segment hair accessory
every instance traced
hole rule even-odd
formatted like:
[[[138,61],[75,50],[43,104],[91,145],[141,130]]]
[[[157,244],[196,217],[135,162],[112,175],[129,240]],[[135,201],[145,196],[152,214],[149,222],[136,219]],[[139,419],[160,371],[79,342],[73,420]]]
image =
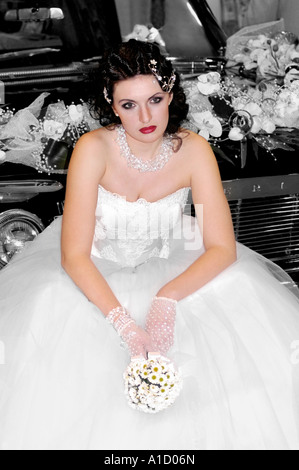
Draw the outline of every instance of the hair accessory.
[[[112,103],[112,100],[109,98],[107,89],[105,86],[103,92],[105,100],[110,104]]]
[[[157,66],[157,61],[153,59],[148,65],[152,73],[156,78],[159,82],[163,82],[161,86],[163,91],[170,93],[172,90],[176,81],[176,76],[174,71],[170,77],[164,76],[163,77],[158,73]]]

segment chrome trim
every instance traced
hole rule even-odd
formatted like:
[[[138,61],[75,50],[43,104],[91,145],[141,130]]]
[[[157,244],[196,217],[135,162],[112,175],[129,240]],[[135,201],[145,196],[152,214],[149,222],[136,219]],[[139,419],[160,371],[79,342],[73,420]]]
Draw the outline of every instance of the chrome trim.
[[[0,80],[11,80],[31,78],[38,76],[42,76],[47,77],[56,76],[71,75],[72,73],[75,75],[82,72],[89,70],[95,66],[91,65],[87,65],[83,63],[79,62],[74,62],[68,66],[58,67],[44,67],[46,68],[38,67],[33,67],[29,69],[9,69],[0,71]]]
[[[45,78],[41,78],[26,80],[12,81],[5,85],[9,85],[9,87],[15,87],[23,85],[36,85],[41,84],[39,85],[46,84],[50,84],[55,82],[76,81],[80,81],[84,80],[77,76],[60,76],[62,77],[56,76],[52,76],[54,77]]]
[[[44,193],[51,193],[56,192],[63,189],[63,185],[59,182],[52,180],[45,180],[42,179],[38,180],[15,180],[0,181],[0,203],[7,203],[24,202],[29,200],[39,194]]]
[[[42,193],[55,192],[63,189],[63,185],[59,182],[51,180],[36,179],[38,180],[9,180],[0,182],[0,193],[4,192],[7,193],[33,193],[37,194]]]
[[[48,47],[50,48],[31,49],[27,49],[20,51],[9,52],[1,54],[0,55],[0,62],[4,62],[8,60],[11,60],[15,59],[32,57],[38,55],[47,54],[51,52],[60,52],[60,49],[56,49],[52,48]]]
[[[12,209],[4,212],[0,214],[0,235],[1,233],[1,225],[8,223],[15,218],[17,218],[17,220],[29,220],[30,223],[34,223],[36,227],[42,231],[46,228],[40,218],[36,215],[27,211],[19,209]]]
[[[228,200],[246,199],[276,196],[281,196],[299,193],[299,174],[290,174],[290,175],[248,178],[223,181],[224,191]]]
[[[223,57],[211,57],[203,58],[199,57],[196,59],[191,59],[179,57],[170,57],[168,58],[172,63],[176,71],[184,75],[184,78],[190,78],[206,71],[217,71],[220,73],[224,72],[227,61],[227,59]]]

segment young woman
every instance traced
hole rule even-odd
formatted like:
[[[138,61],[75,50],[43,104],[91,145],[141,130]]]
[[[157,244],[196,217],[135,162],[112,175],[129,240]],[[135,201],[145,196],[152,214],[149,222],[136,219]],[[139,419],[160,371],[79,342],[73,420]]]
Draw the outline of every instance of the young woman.
[[[232,223],[215,158],[208,143],[202,138],[180,127],[188,109],[178,76],[156,46],[132,40],[108,52],[104,59],[96,106],[100,119],[107,126],[83,136],[76,146],[69,169],[66,202],[63,220],[57,220],[2,272],[0,278],[0,339],[5,347],[5,360],[0,367],[0,448],[7,449],[298,449],[298,371],[296,345],[299,338],[299,298],[278,281],[289,281],[288,275],[275,265],[235,241]],[[181,368],[184,378],[183,392],[172,407],[156,415],[148,415],[129,408],[124,397],[122,376],[131,356],[146,356],[150,352],[158,352],[169,357]],[[190,188],[197,213],[197,219],[184,214]],[[119,347],[121,339],[127,350]]]

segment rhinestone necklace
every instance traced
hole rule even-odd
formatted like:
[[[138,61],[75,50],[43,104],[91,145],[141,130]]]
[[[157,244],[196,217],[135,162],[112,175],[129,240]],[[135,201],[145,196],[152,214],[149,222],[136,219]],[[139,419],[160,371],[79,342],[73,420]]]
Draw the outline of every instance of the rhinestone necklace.
[[[172,136],[164,136],[160,151],[157,156],[150,160],[145,161],[133,155],[130,149],[127,141],[125,129],[121,125],[117,127],[118,138],[117,136],[117,142],[120,148],[121,154],[127,161],[128,167],[130,167],[139,170],[139,172],[152,172],[161,170],[166,164],[169,160],[173,153]]]

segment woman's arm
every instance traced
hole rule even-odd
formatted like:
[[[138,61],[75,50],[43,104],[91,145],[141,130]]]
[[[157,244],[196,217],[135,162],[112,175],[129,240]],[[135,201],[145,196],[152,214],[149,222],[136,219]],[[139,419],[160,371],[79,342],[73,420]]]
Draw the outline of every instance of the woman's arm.
[[[154,350],[149,334],[137,325],[128,312],[121,305],[104,278],[91,260],[91,251],[95,228],[95,215],[98,198],[98,186],[106,170],[105,156],[108,151],[101,137],[105,131],[104,129],[86,135],[80,139],[74,151],[69,170],[61,240],[62,266],[75,283],[92,303],[96,305],[114,327],[121,338],[127,345],[130,355],[147,357],[147,353]]]
[[[100,130],[88,134],[82,137],[77,144],[73,153],[68,173],[66,197],[62,228],[61,247],[61,262],[64,269],[89,300],[93,303],[106,315],[114,308],[120,306],[119,302],[102,275],[91,260],[91,251],[95,227],[95,214],[98,196],[98,185],[105,172],[106,166],[105,156],[107,152],[102,134],[108,131]]]
[[[159,292],[157,296],[168,297],[178,301],[191,294],[203,286],[236,261],[236,243],[229,205],[225,196],[217,162],[213,152],[210,146],[206,140],[194,134],[190,134],[187,151],[192,155],[190,160],[191,182],[193,201],[197,212],[197,207],[201,206],[203,215],[197,217],[203,234],[203,240],[206,252],[198,259],[184,272],[166,285]]]

